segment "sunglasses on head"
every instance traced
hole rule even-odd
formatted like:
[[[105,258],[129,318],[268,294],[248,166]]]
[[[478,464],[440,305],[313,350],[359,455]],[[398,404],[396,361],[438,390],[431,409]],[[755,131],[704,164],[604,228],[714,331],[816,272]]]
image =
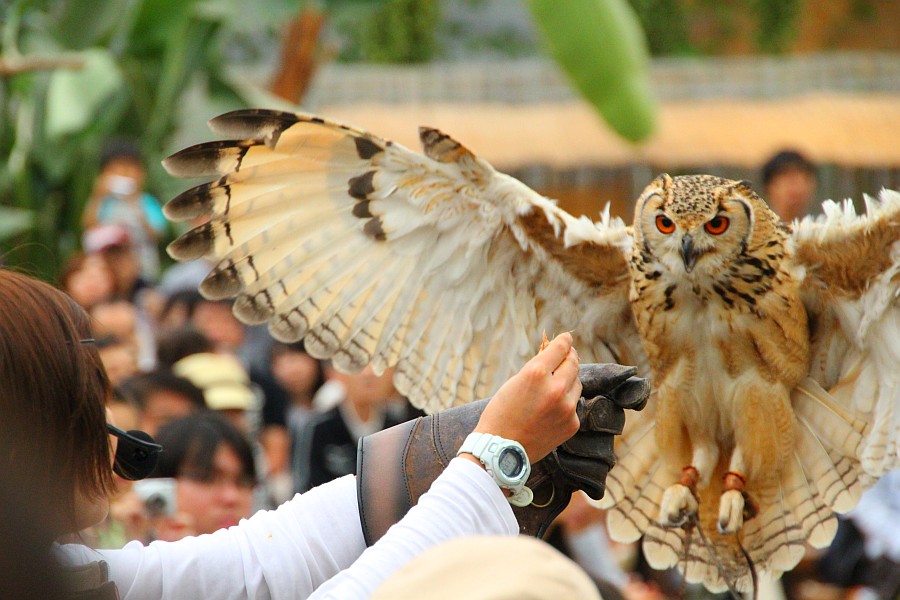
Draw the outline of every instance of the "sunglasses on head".
[[[110,434],[118,438],[118,443],[115,455],[113,470],[118,475],[124,479],[133,481],[146,478],[153,472],[157,465],[162,446],[154,442],[153,438],[145,432],[137,430],[125,431],[110,424],[106,424]]]

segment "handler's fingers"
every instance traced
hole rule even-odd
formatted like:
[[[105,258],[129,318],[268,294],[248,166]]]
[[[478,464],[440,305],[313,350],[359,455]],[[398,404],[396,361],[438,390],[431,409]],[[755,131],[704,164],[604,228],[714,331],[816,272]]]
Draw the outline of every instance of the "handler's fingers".
[[[565,390],[568,391],[576,381],[580,383],[578,376],[579,371],[578,360],[578,354],[574,348],[571,347],[565,358],[556,368],[553,372],[553,377],[566,382]]]
[[[572,406],[574,408],[582,396],[582,384],[579,378],[576,376],[567,380],[567,384],[564,393],[566,399]],[[564,368],[561,366],[560,370]]]
[[[554,338],[544,350],[540,351],[534,359],[536,361],[550,372],[554,372],[567,357],[573,343],[571,333],[565,332]]]

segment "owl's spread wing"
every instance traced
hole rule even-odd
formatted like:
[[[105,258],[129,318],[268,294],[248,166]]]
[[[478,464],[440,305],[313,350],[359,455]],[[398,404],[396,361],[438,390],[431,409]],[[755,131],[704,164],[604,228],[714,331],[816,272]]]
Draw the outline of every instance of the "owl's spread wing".
[[[581,359],[643,362],[627,299],[627,261],[631,238],[622,220],[605,217],[598,223],[570,215],[517,180],[500,173],[457,142],[435,129],[420,129],[424,155],[355,128],[308,115],[245,109],[223,115],[210,122],[213,131],[235,140],[204,143],[176,153],[163,163],[171,175],[218,178],[185,192],[165,205],[167,217],[181,221],[207,216],[211,219],[170,244],[169,253],[181,261],[207,256],[218,263],[200,287],[209,298],[236,297],[234,313],[246,323],[268,322],[274,338],[289,341],[304,339],[310,354],[332,360],[338,369],[355,372],[371,362],[377,373],[395,366],[394,385],[416,405],[430,411],[488,396],[535,352],[544,329],[550,334],[572,329]]]
[[[857,215],[850,201],[840,205],[830,201],[823,204],[824,216],[807,218],[793,225],[794,260],[805,272],[803,299],[810,317],[811,341],[811,375],[838,403],[862,416],[869,423],[858,456],[867,475],[878,476],[900,466],[900,322],[900,304],[897,299],[900,289],[900,192],[884,190],[878,200],[866,197],[866,215]]]

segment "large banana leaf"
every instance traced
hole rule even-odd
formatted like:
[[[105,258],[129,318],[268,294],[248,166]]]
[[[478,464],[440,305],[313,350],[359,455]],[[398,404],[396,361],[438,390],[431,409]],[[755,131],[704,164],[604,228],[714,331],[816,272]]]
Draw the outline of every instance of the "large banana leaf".
[[[656,102],[653,95],[649,75],[649,55],[645,37],[635,14],[625,0],[529,0],[531,11],[552,56],[569,76],[573,84],[600,113],[614,130],[627,140],[638,142],[650,136],[656,128]]]

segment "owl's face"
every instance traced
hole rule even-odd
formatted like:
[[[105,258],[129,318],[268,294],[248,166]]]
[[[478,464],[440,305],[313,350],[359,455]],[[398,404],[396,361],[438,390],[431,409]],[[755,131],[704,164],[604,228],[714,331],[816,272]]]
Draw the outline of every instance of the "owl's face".
[[[673,274],[687,275],[693,279],[714,275],[727,267],[734,258],[745,250],[753,233],[754,215],[762,200],[750,190],[749,184],[705,175],[682,176],[673,178],[664,174],[652,182],[641,195],[636,208],[634,228],[637,243],[659,261]]]

